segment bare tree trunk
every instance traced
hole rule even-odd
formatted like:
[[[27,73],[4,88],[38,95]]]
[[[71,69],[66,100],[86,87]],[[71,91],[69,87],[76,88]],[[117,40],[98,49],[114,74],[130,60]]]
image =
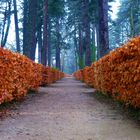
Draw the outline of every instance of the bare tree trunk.
[[[30,51],[28,47],[28,29],[27,24],[28,26],[28,20],[29,6],[28,0],[24,0],[24,6],[23,4],[24,8],[24,9],[23,13],[24,15],[23,22],[23,54],[29,57],[30,55]]]
[[[41,62],[45,67],[47,64],[47,58],[48,44],[48,0],[45,0],[44,2],[44,6],[43,13],[44,11],[43,25],[44,25],[43,28],[43,47],[41,51]]]
[[[84,66],[84,61],[83,54],[84,56],[83,49],[83,45],[82,36],[81,25],[79,23],[79,67],[81,70]]]
[[[131,7],[130,14],[130,31],[131,37],[134,37],[135,34],[134,29],[134,22],[133,11],[133,7]]]
[[[20,52],[21,50],[20,49],[20,43],[19,32],[18,21],[17,8],[17,4],[16,0],[13,0],[14,8],[14,14],[15,26],[16,40],[16,46],[17,52],[21,53]]]
[[[51,22],[49,18],[48,27],[48,66],[51,66]]]
[[[93,23],[92,26],[92,43],[95,47],[96,46],[95,39],[95,23]]]
[[[76,35],[76,25],[75,25],[74,38],[74,42],[75,56],[75,72],[78,68],[78,61],[77,63],[78,57],[77,58],[78,55],[78,45]]]
[[[23,54],[27,56],[34,61],[35,59],[35,53],[37,40],[36,36],[37,20],[37,8],[38,0],[29,0],[25,0],[24,3],[24,20],[23,29],[24,27],[23,36]]]
[[[97,61],[100,57],[100,49],[99,46],[100,48],[99,43],[100,45],[99,40],[99,24],[96,23],[96,35],[97,47]]]
[[[7,41],[8,36],[9,32],[9,30],[11,22],[11,1],[8,1],[8,4],[5,10],[4,17],[3,26],[2,33],[1,46],[2,47],[4,47]],[[5,30],[6,22],[7,20],[7,24],[6,31]]]
[[[90,21],[89,17],[90,19],[89,14],[89,0],[84,0],[84,21],[85,25],[84,23],[85,33],[85,46],[86,44],[85,48],[86,46],[85,59],[85,64],[86,66],[90,66],[91,64],[91,46],[90,41],[91,43],[90,34]]]
[[[56,49],[56,69],[57,67],[60,71],[61,68],[60,59],[60,27],[59,18],[57,18],[56,21],[56,32],[57,36]]]
[[[59,47],[57,43],[56,48],[56,69],[57,67],[60,71],[61,70],[60,59],[60,45]]]
[[[3,43],[4,39],[4,36],[5,32],[4,32],[6,24],[6,14],[7,6],[4,13],[3,25],[2,29],[2,33],[1,42],[1,47],[4,47],[4,41]]]
[[[61,71],[64,72],[65,62],[65,54],[63,52],[61,59]]]
[[[42,32],[41,28],[42,30],[42,25],[40,25],[40,26],[37,33],[38,45],[38,62],[41,63],[41,50],[43,42],[42,37]]]
[[[28,46],[30,49],[30,57],[34,62],[35,60],[35,55],[36,47],[37,39],[36,35],[37,23],[37,10],[38,0],[29,0],[29,15],[28,24],[29,22],[28,27]]]
[[[98,7],[99,11],[99,43],[100,53],[100,57],[101,57],[107,54],[109,50],[109,44],[108,29],[108,0],[99,0],[98,3],[99,1],[98,5],[99,3]]]

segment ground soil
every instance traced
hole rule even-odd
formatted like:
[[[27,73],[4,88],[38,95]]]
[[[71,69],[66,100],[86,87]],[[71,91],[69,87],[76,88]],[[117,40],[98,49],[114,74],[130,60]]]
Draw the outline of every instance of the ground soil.
[[[55,83],[47,87],[43,87],[39,88],[38,93],[34,93],[30,94],[20,103],[6,112],[8,112],[6,117],[0,120],[0,140],[140,140],[140,125],[136,122],[130,119],[125,115],[124,115],[122,110],[119,109],[119,107],[114,107],[114,105],[106,100],[100,99],[96,93],[94,89],[87,87],[85,84],[75,80],[71,76]]]

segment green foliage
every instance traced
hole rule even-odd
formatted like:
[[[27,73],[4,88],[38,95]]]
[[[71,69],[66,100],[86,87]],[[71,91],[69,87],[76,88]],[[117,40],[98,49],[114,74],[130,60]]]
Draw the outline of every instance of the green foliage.
[[[85,67],[85,63],[84,58],[79,58],[79,62],[78,60],[79,64],[79,68],[82,69]]]
[[[110,25],[112,25],[110,29],[111,31],[110,38],[110,42],[113,42],[113,46],[116,46],[115,44],[117,43],[117,47],[118,45],[119,46],[125,42],[127,40],[132,37],[139,35],[140,31],[140,1],[138,0],[121,0],[120,3],[121,4],[119,10],[118,14],[118,18]]]
[[[58,68],[54,67],[51,68],[54,70],[60,70]]]
[[[93,43],[91,46],[91,53],[92,51],[91,56],[92,62],[95,62],[96,60],[96,47]]]
[[[50,16],[55,17],[59,17],[63,16],[65,12],[64,9],[64,0],[51,0],[47,1],[49,2],[49,12]]]

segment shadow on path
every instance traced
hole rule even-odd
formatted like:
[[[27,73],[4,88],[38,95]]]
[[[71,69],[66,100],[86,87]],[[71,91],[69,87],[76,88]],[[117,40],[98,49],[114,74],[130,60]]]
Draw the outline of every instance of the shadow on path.
[[[104,99],[99,98],[95,92],[95,90],[91,88],[87,88],[85,84],[78,81],[70,77],[69,78],[65,78],[47,87],[40,87],[38,93],[34,94],[29,94],[26,99],[22,102],[16,110],[10,111],[14,114],[0,122],[0,140],[16,140],[14,139],[23,140],[139,140],[140,136],[140,129],[138,125],[132,121],[126,118],[119,110],[119,109],[114,107]]]

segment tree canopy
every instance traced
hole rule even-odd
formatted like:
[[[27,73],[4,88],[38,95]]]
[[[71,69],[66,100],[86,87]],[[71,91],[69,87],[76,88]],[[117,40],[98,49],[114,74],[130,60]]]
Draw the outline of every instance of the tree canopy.
[[[11,26],[13,29],[13,24],[14,24],[15,32],[12,36],[15,36],[15,43],[13,48],[11,49],[15,48],[14,51],[16,51],[27,56],[33,60],[43,64],[44,66],[48,65],[69,73],[71,73],[77,69],[81,69],[85,66],[89,66],[93,62],[105,55],[111,50],[118,47],[130,38],[139,35],[140,29],[140,0],[121,0],[118,14],[116,19],[111,19],[111,3],[115,0],[47,0],[5,0],[0,0],[0,37],[1,47],[9,47],[8,40],[10,36],[9,31]],[[14,18],[14,23],[10,24]]]

